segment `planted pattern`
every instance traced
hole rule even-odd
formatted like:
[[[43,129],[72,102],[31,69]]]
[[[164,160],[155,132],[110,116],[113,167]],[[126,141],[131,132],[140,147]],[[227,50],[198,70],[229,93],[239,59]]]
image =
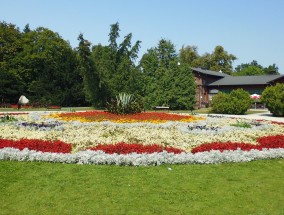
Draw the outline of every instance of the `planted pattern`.
[[[95,122],[110,121],[120,123],[146,122],[155,123],[163,123],[169,121],[191,122],[203,119],[204,118],[188,115],[170,114],[166,113],[148,112],[132,114],[119,115],[110,113],[111,112],[97,111],[88,111],[88,112],[66,113],[53,114],[51,117],[67,121],[72,121],[77,120],[83,122]]]
[[[26,115],[15,115],[16,121],[0,123],[0,138],[2,142],[0,154],[0,159],[28,160],[32,159],[56,162],[66,158],[65,162],[78,163],[83,159],[82,163],[107,164],[114,164],[123,165],[125,159],[133,165],[154,165],[176,162],[171,159],[178,159],[178,163],[198,163],[199,155],[192,158],[193,153],[203,152],[201,163],[231,162],[246,161],[245,156],[242,160],[235,156],[242,156],[243,152],[253,152],[249,155],[256,159],[258,155],[262,158],[283,157],[283,142],[284,124],[267,121],[242,120],[242,122],[250,124],[250,127],[242,126],[232,126],[237,120],[225,117],[197,117],[181,114],[158,113],[154,112],[120,116],[102,111],[90,111],[92,112],[60,113],[54,114],[33,112]],[[229,151],[235,151],[230,159],[218,153],[218,159],[213,156],[215,152],[225,153]],[[69,156],[57,156],[56,153],[63,153]],[[255,151],[263,151],[263,153],[255,153]],[[179,156],[172,157],[171,153]],[[129,159],[134,159],[131,163]],[[7,150],[13,148],[16,150]]]
[[[152,153],[165,151],[169,153],[179,154],[180,153],[185,151],[172,147],[164,147],[160,145],[155,144],[151,145],[132,144],[128,144],[123,142],[119,142],[121,143],[113,144],[101,145],[101,144],[95,147],[88,148],[89,150],[98,151],[104,151],[105,153],[112,154],[116,153],[119,154],[126,154],[135,153],[140,154],[145,153],[150,154]]]
[[[260,144],[255,145],[248,143],[228,142],[216,142],[205,144],[203,144],[197,147],[193,148],[191,152],[194,153],[207,151],[216,150],[222,151],[227,150],[235,150],[240,149],[245,151],[249,151],[253,149],[261,150],[265,148],[265,149],[280,148],[284,148],[284,135],[278,135],[274,136],[269,136],[258,138],[257,141]]]

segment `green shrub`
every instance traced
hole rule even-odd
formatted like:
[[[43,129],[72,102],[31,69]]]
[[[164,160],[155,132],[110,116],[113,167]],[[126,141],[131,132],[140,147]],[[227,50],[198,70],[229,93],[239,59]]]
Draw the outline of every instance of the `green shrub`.
[[[5,115],[0,117],[0,122],[8,122],[17,121],[17,120],[14,116],[10,116],[7,114]]]
[[[111,101],[110,103],[107,103],[107,108],[109,112],[117,114],[131,114],[138,113],[142,112],[143,108],[143,106],[141,102],[136,101],[136,100],[133,95],[124,93],[120,93],[117,97],[116,95],[116,99]]]
[[[252,100],[249,93],[242,89],[232,90],[230,94],[221,93],[221,92],[214,96],[212,100],[212,112],[216,113],[227,114],[235,114],[239,115],[243,114],[250,108],[252,101]]]
[[[266,105],[270,112],[275,116],[284,116],[284,84],[281,84],[279,83],[274,86],[272,86],[266,87],[261,96],[262,103],[263,102],[267,104]]]

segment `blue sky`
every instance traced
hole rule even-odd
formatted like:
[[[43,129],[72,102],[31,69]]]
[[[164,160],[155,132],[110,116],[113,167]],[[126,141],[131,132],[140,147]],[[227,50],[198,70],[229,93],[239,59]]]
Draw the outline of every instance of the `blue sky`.
[[[163,38],[173,41],[178,51],[184,45],[197,45],[200,56],[206,52],[211,53],[217,45],[223,46],[225,50],[237,57],[234,66],[256,60],[264,67],[275,63],[279,68],[279,72],[284,74],[284,1],[280,0],[99,0],[0,0],[0,21],[16,24],[21,30],[28,23],[32,29],[42,26],[57,32],[75,48],[78,44],[77,38],[80,32],[84,34],[84,38],[95,44],[100,43],[104,45],[108,43],[108,36],[111,24],[119,22],[121,39],[129,33],[133,34],[133,45],[137,39],[142,41],[139,57],[143,55],[149,48],[156,46],[159,40]]]

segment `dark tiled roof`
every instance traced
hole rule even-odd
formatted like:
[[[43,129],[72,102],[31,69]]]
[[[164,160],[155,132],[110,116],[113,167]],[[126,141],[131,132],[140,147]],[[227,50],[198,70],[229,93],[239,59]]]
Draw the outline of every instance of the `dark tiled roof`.
[[[284,75],[264,75],[260,76],[227,76],[221,79],[216,81],[209,84],[208,85],[208,86],[233,85],[265,85],[274,80],[284,77]]]
[[[203,74],[215,76],[222,77],[226,77],[231,75],[229,75],[224,73],[212,71],[211,70],[207,70],[199,68],[191,68],[192,70]]]

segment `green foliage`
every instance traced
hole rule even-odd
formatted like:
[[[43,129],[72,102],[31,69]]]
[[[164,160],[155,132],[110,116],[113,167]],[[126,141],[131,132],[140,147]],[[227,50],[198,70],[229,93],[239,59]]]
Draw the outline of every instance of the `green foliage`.
[[[238,114],[236,115],[244,114],[249,108],[251,106],[252,100],[249,93],[242,89],[232,90],[230,94],[221,93],[221,92],[214,96],[212,100],[212,112],[216,113],[227,114]]]
[[[229,54],[227,51],[226,52],[222,46],[216,46],[211,56],[211,61],[210,70],[216,71],[220,71],[220,70],[225,73],[230,74],[233,70],[233,66],[232,68],[233,61],[237,59],[233,54]]]
[[[194,109],[195,101],[195,83],[193,75],[189,65],[185,63],[179,63],[179,59],[177,55],[173,44],[169,41],[162,39],[158,44],[158,46],[153,48],[149,49],[147,53],[143,55],[140,63],[143,73],[142,72],[144,85],[143,88],[144,101],[146,109],[150,109],[156,106],[166,105],[170,107],[171,109],[190,110]]]
[[[246,76],[261,75],[265,75],[265,74],[264,70],[256,66],[249,66],[243,69],[239,72],[232,73],[234,74],[232,75],[239,76]]]
[[[198,67],[210,70],[217,71],[221,71],[228,74],[231,74],[233,70],[233,61],[237,59],[233,54],[229,54],[227,51],[226,52],[222,46],[216,46],[214,50],[211,54],[207,53],[193,60],[191,66],[194,67]]]
[[[143,107],[142,103],[137,101],[132,94],[120,93],[117,97],[116,95],[116,99],[107,104],[107,108],[109,112],[117,114],[131,114],[138,113],[142,112],[143,108]]]
[[[25,81],[29,97],[33,101],[44,100],[56,105],[64,105],[68,106],[77,102],[75,102],[74,88],[77,88],[76,85],[81,84],[79,74],[77,70],[77,61],[76,56],[69,44],[60,37],[57,33],[45,28],[40,27],[33,31],[29,31],[23,35],[24,45],[24,49],[20,56],[23,60],[21,63],[22,70],[20,71],[21,75]],[[75,83],[74,79],[78,79]]]
[[[268,75],[270,75],[274,74],[279,75],[280,73],[279,72],[279,68],[275,65],[277,64],[271,64],[273,65],[269,65],[269,66],[264,68],[264,72]]]
[[[234,73],[231,73],[235,76],[245,76],[260,75],[264,75],[279,74],[278,69],[278,67],[274,64],[267,67],[264,67],[259,64],[258,63],[256,60],[254,60],[250,63],[243,64],[236,66],[235,71]]]
[[[5,115],[0,117],[0,122],[6,122],[17,121],[17,119],[13,116],[8,115],[10,114],[5,114]]]
[[[265,89],[262,93],[261,98],[262,102],[266,103],[266,105],[269,110],[274,116],[283,117],[284,115],[284,84],[277,83],[275,86],[266,87]]]
[[[27,96],[33,104],[45,105],[74,106],[85,106],[91,104],[96,107],[101,108],[106,106],[106,102],[113,98],[121,92],[132,94],[143,101],[147,109],[160,105],[166,105],[174,109],[193,110],[195,103],[195,81],[190,67],[199,67],[217,71],[221,70],[226,73],[232,73],[232,62],[237,58],[224,50],[223,46],[216,46],[212,54],[206,53],[200,57],[195,46],[182,47],[178,56],[173,42],[163,39],[159,41],[157,47],[151,48],[144,54],[139,64],[136,62],[141,42],[137,41],[132,45],[132,33],[128,34],[118,43],[120,29],[118,22],[110,26],[109,44],[105,46],[99,44],[93,45],[80,34],[78,38],[79,46],[73,50],[68,41],[63,40],[59,34],[43,27],[31,29],[27,23],[22,32],[15,25],[0,21],[0,102],[15,104],[18,100],[19,96],[23,94]],[[278,67],[274,64],[264,68],[255,61],[249,64],[242,64],[236,68],[236,75],[244,75],[269,74],[278,74]]]
[[[135,65],[135,60],[137,59],[141,41],[136,41],[136,43],[132,46],[131,42],[132,38],[132,34],[131,33],[125,36],[123,41],[119,45],[117,42],[119,35],[119,23],[116,23],[111,26],[109,37],[109,46],[96,45],[92,47],[91,57],[93,66],[96,70],[98,74],[99,80],[98,84],[96,86],[99,91],[99,96],[98,100],[102,102],[101,107],[106,104],[102,104],[110,98],[113,98],[121,92],[125,92],[137,96],[141,95],[141,86],[142,82],[139,67]]]
[[[91,58],[91,43],[87,40],[84,39],[83,34],[80,34],[78,37],[79,42],[78,53],[79,65],[79,69],[80,73],[83,78],[84,87],[84,91],[87,102],[88,101],[95,106],[99,101],[99,75],[94,65],[94,63]]]
[[[200,57],[197,51],[197,46],[185,46],[187,47],[182,46],[182,47],[179,54],[180,55],[180,59],[181,63],[185,63],[191,66],[194,66],[194,62]]]
[[[14,25],[0,22],[0,94],[4,101],[12,104],[17,102],[20,95],[24,94],[33,102],[44,102],[56,105],[66,105],[64,106],[75,105],[80,106],[87,103],[77,98],[81,98],[83,85],[77,68],[79,63],[76,58],[76,54],[72,49],[69,43],[61,38],[58,34],[48,29],[40,27],[32,31],[27,24],[22,32]]]
[[[251,124],[250,123],[243,120],[239,120],[237,119],[235,124],[231,124],[231,126],[239,127],[244,128],[251,128]]]
[[[18,73],[18,63],[17,57],[22,50],[23,46],[21,37],[21,33],[15,25],[4,22],[0,22],[0,96],[3,101],[7,103],[16,103],[21,93],[24,93],[24,85],[23,81],[21,77]]]

